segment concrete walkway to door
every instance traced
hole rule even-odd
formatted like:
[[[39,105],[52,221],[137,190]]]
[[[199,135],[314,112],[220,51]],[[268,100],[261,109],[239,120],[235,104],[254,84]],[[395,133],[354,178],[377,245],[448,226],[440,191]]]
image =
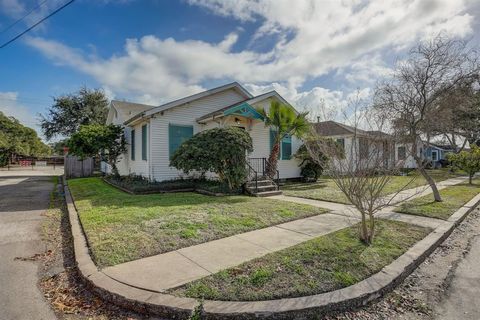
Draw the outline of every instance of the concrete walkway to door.
[[[113,279],[131,286],[157,292],[163,292],[168,289],[173,288],[264,255],[273,252],[304,242],[319,236],[325,235],[358,223],[359,217],[353,206],[335,203],[292,197],[275,196],[272,199],[302,203],[329,209],[329,213],[297,220],[266,228],[244,233],[221,239],[117,265],[103,269],[103,273]],[[395,207],[387,207],[379,213],[379,217],[407,222],[433,228],[437,227],[445,221],[441,220],[396,213],[392,212]],[[425,188],[421,189],[404,190],[400,199],[407,199],[427,194],[429,189]],[[439,183],[439,188],[463,182],[465,178],[456,178]]]
[[[0,319],[39,319],[43,320],[56,319],[55,315],[45,300],[38,286],[38,266],[35,262],[18,260],[17,257],[27,258],[44,252],[46,248],[41,236],[42,213],[49,208],[50,200],[50,194],[54,187],[52,176],[62,172],[49,172],[27,170],[21,171],[0,171],[0,255],[1,259],[0,268]]]

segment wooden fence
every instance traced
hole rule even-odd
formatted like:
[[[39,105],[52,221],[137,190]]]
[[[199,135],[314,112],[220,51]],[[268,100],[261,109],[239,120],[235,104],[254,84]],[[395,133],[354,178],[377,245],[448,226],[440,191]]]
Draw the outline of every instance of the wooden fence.
[[[64,170],[66,178],[87,177],[93,175],[94,169],[94,158],[88,158],[81,160],[75,156],[69,156],[65,156]]]

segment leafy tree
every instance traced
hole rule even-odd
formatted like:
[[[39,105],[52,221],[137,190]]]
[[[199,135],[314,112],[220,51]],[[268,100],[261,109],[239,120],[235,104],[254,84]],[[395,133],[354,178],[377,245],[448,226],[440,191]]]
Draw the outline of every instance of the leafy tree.
[[[316,161],[312,156],[308,150],[306,145],[304,143],[297,151],[294,157],[300,161],[301,173],[302,177],[306,180],[310,180],[315,181],[319,178],[322,173],[324,169],[322,164],[327,162],[325,155],[323,161]]]
[[[35,130],[24,126],[16,119],[13,117],[7,117],[0,111],[0,165],[6,165],[11,158],[16,155],[23,156],[45,156],[51,153],[50,147],[44,144],[38,136]]]
[[[410,51],[408,58],[397,64],[392,76],[383,81],[377,88],[375,94],[375,103],[379,112],[391,119],[396,136],[409,147],[409,154],[414,158],[419,171],[428,183],[433,193],[435,201],[443,201],[436,185],[435,181],[424,167],[424,159],[419,149],[419,142],[421,137],[429,143],[432,136],[438,133],[436,129],[444,97],[453,94],[461,83],[470,83],[478,77],[479,68],[478,61],[478,54],[467,47],[465,42],[439,37],[435,39],[421,43]]]
[[[462,151],[456,154],[450,154],[447,156],[448,160],[452,162],[456,166],[468,173],[469,177],[469,184],[472,184],[473,177],[476,173],[480,171],[480,147],[473,144],[470,151]]]
[[[80,127],[79,131],[73,134],[68,141],[69,153],[77,156],[81,158],[100,156],[100,158],[111,166],[112,172],[115,176],[120,176],[116,164],[120,155],[126,151],[126,141],[123,132],[123,128],[120,126],[112,124],[108,125],[92,124],[90,125],[85,125]]]
[[[50,143],[50,145],[55,155],[64,155],[64,148],[68,146],[68,139],[64,139],[53,143]]]
[[[78,131],[81,125],[98,124],[105,124],[108,112],[108,100],[103,91],[99,89],[91,90],[83,87],[76,93],[54,97],[54,104],[50,107],[47,115],[41,115],[41,127],[45,136],[49,140],[55,136],[69,136]]]
[[[295,136],[299,138],[303,137],[308,132],[310,127],[307,118],[308,112],[297,114],[295,110],[292,107],[273,100],[268,110],[262,109],[256,110],[265,118],[265,125],[271,127],[274,132],[274,136],[273,147],[268,158],[267,173],[268,176],[273,177],[277,169],[281,141],[287,136]]]
[[[253,150],[251,137],[246,131],[235,127],[228,128],[216,128],[203,131],[195,135],[180,146],[173,155],[171,160],[170,165],[188,174],[192,171],[199,171],[203,173],[208,171],[216,173],[221,181],[226,182],[231,190],[238,188],[245,182],[247,177],[246,161],[246,153]]]

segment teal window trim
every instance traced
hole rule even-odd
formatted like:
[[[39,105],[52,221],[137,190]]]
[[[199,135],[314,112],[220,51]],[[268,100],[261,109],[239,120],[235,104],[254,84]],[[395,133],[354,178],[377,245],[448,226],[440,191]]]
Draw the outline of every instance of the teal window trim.
[[[284,160],[290,160],[292,155],[292,137],[289,135],[288,135],[284,137],[281,142],[281,159]]]
[[[279,158],[281,160],[290,160],[292,156],[292,138],[289,134],[282,139],[280,143]],[[272,150],[274,145],[275,135],[275,130],[271,129],[269,133],[270,137],[270,150]]]
[[[133,130],[135,129],[131,130],[131,160],[135,161],[135,130]]]
[[[147,140],[148,142],[147,135],[147,124],[146,124],[142,126],[142,160],[147,160]]]
[[[183,142],[187,140],[193,136],[193,125],[185,125],[169,124],[169,135],[168,139],[169,143],[169,156],[170,160],[174,153]]]
[[[254,108],[249,104],[245,102],[238,105],[232,107],[224,111],[224,116],[231,115],[236,115],[243,116],[249,118],[258,119],[263,121],[264,117]]]

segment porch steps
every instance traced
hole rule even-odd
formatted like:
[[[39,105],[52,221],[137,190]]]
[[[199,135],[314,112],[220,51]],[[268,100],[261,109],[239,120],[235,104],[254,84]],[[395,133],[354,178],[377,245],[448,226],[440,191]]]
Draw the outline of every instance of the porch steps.
[[[256,181],[258,182],[252,181],[247,182],[245,186],[247,193],[253,196],[262,197],[266,197],[271,196],[278,195],[282,194],[282,191],[278,190],[277,191],[277,187],[273,181],[267,178],[261,178],[263,179]]]
[[[258,197],[267,197],[279,195],[282,195],[282,191],[278,190],[275,190],[271,191],[265,191],[254,193],[253,196]]]

